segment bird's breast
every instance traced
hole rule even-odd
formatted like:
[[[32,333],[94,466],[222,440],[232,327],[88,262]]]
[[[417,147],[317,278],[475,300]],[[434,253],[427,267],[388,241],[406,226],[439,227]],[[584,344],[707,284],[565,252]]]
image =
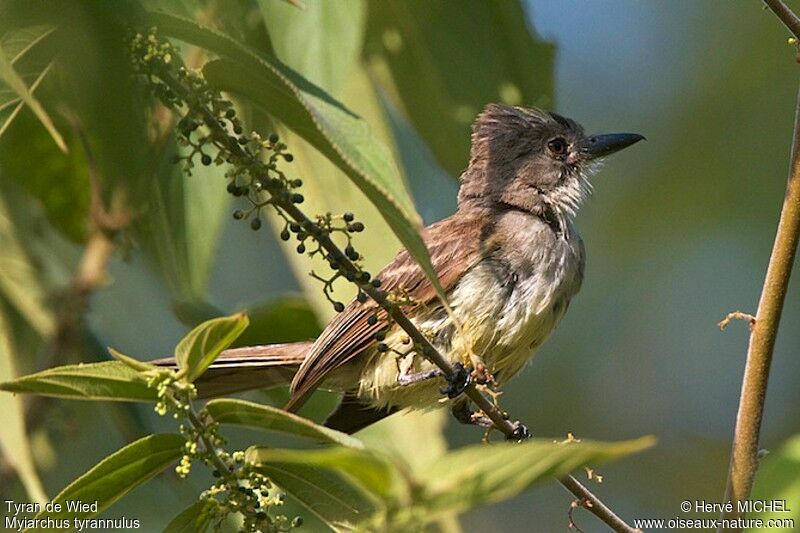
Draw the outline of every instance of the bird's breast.
[[[527,251],[518,251],[511,260],[504,260],[503,256],[488,258],[467,273],[452,294],[451,303],[456,315],[464,326],[464,339],[454,338],[452,344],[454,350],[462,350],[468,345],[499,377],[500,381],[506,381],[518,372],[552,331],[566,310],[570,300],[579,290],[582,279],[583,251],[577,235],[574,240],[560,238],[543,243],[535,241]]]

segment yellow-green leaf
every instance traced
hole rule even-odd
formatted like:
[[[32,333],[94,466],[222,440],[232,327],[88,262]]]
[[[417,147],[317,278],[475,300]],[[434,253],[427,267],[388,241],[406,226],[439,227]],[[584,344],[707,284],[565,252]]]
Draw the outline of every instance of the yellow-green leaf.
[[[102,512],[135,488],[163,471],[183,455],[185,439],[178,434],[156,434],[145,437],[127,445],[99,462],[96,466],[70,484],[54,498],[53,502],[60,504],[60,511],[44,512],[37,514],[36,519],[69,520],[73,528],[76,524],[75,520],[86,520]],[[75,509],[67,506],[82,502],[93,506],[86,509]],[[28,531],[50,531],[45,528],[33,528]]]
[[[175,357],[180,370],[179,375],[191,383],[205,372],[222,351],[229,347],[243,331],[248,327],[249,321],[246,315],[239,313],[231,316],[212,319],[201,324],[188,333],[180,342],[176,348]]]
[[[207,403],[206,408],[211,416],[218,422],[222,424],[232,424],[282,433],[313,440],[324,443],[335,444],[351,448],[362,449],[363,445],[359,440],[344,433],[324,427],[304,418],[280,409],[248,401],[231,399],[216,399]]]
[[[156,402],[156,391],[148,387],[139,372],[118,361],[109,361],[98,363],[67,365],[46,370],[9,381],[0,384],[0,390],[18,393],[28,393],[72,399],[89,400],[133,401]]]

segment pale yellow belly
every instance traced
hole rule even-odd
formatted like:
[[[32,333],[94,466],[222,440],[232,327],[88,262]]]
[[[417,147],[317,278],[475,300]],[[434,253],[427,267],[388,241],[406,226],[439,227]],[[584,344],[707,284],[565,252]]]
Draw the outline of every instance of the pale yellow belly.
[[[579,276],[569,268],[539,271],[509,286],[508,281],[497,279],[496,269],[479,266],[467,274],[452,293],[450,299],[452,309],[462,326],[460,334],[456,331],[450,318],[439,309],[413,320],[417,326],[432,339],[435,346],[453,362],[460,361],[472,367],[471,355],[477,356],[497,378],[500,384],[505,383],[519,372],[549,335],[563,315],[570,299],[580,285]],[[440,390],[446,385],[442,377],[408,385],[398,385],[398,376],[433,370],[434,365],[414,352],[404,333],[399,329],[388,335],[385,341],[392,350],[384,353],[373,353],[362,371],[359,395],[378,407],[391,406],[418,408],[431,408],[446,402]]]

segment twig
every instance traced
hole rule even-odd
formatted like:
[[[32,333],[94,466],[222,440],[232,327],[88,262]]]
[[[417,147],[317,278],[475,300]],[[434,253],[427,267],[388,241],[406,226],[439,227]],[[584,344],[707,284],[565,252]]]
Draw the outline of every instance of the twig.
[[[734,435],[726,492],[723,501],[742,501],[749,497],[758,465],[759,437],[764,408],[770,366],[781,314],[800,234],[800,92],[798,94],[790,170],[784,202],[756,316],[756,321],[751,332]],[[766,4],[796,36],[800,39],[800,20],[788,7],[778,0],[765,0]],[[731,520],[745,516],[734,503],[731,511],[722,513],[721,518]]]
[[[751,331],[755,324],[756,320],[754,316],[750,314],[742,312],[737,310],[733,312],[728,313],[723,320],[718,323],[718,327],[723,331],[725,330],[732,320],[740,320],[748,322]]]

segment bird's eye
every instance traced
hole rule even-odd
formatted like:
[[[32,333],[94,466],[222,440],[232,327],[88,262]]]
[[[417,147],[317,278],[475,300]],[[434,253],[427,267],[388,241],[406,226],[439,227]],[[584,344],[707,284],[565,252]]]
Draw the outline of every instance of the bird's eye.
[[[560,136],[549,141],[547,145],[551,153],[559,156],[564,155],[567,151],[568,146],[566,140]]]

